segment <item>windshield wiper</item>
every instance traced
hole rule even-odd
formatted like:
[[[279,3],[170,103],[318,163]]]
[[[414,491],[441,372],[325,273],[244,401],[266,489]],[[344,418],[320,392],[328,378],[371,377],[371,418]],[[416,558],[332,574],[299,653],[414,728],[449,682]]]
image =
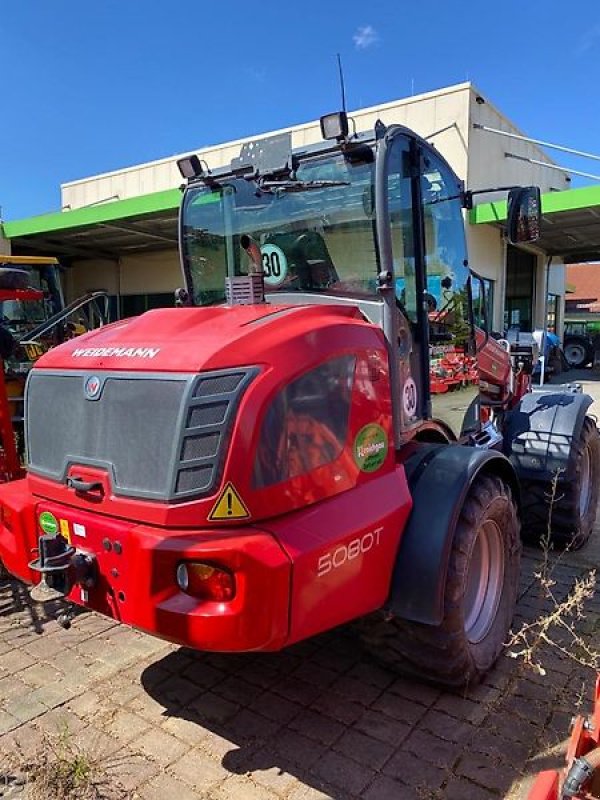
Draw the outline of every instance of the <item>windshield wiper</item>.
[[[350,181],[322,180],[303,181],[299,180],[284,180],[280,181],[270,180],[259,181],[259,190],[266,192],[299,192],[333,187],[350,186]]]

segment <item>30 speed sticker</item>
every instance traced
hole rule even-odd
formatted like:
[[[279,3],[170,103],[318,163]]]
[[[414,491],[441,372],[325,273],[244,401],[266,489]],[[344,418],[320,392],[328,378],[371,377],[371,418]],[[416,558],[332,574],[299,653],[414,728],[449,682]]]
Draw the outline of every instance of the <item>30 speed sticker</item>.
[[[286,256],[283,250],[278,246],[271,244],[266,244],[261,247],[262,264],[264,273],[264,281],[267,287],[275,288],[281,285],[287,277],[288,271],[288,265]]]
[[[417,385],[412,377],[408,377],[404,383],[403,392],[403,406],[406,417],[411,418],[415,416],[417,411],[417,402],[418,398]]]

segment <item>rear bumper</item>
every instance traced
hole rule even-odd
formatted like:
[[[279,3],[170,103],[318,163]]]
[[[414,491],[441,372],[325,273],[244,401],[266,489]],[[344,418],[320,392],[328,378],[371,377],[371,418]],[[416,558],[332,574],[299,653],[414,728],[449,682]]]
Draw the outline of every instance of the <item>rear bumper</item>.
[[[0,529],[0,557],[11,574],[29,583],[38,583],[39,575],[28,568],[27,563],[34,558],[37,541],[36,517],[41,509],[56,516],[62,533],[68,531],[72,543],[79,551],[94,555],[98,563],[98,581],[86,592],[76,585],[66,599],[163,638],[197,649],[223,651],[275,650],[282,647],[288,636],[289,599],[291,566],[288,558],[272,534],[256,529],[230,529],[222,532],[195,530],[168,531],[111,519],[46,502],[35,505],[20,481],[0,488],[3,519]],[[236,578],[236,595],[231,601],[219,603],[199,600],[181,591],[176,582],[176,568],[183,559],[216,563],[230,570]]]
[[[399,467],[349,491],[301,510],[268,520],[268,531],[258,526],[192,529],[172,529],[139,524],[32,496],[26,480],[0,486],[0,557],[10,572],[29,583],[37,583],[40,577],[27,566],[37,555],[40,516],[54,518],[51,532],[60,531],[80,553],[94,556],[98,564],[96,584],[86,591],[76,584],[67,599],[128,624],[180,644],[202,650],[227,651],[277,650],[383,607],[386,600],[402,533],[412,506],[404,469]],[[236,593],[232,600],[224,602],[200,601],[179,590],[175,575],[180,561],[198,561],[223,567],[235,576]]]

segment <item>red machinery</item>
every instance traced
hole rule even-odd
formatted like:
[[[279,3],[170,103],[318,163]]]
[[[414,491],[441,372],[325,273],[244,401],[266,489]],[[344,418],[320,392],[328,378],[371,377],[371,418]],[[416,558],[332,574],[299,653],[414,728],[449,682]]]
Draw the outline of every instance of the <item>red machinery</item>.
[[[324,143],[292,153],[286,135],[246,145],[230,167],[211,173],[195,156],[179,162],[187,183],[180,214],[180,241],[185,287],[176,293],[177,308],[156,310],[85,335],[44,354],[30,374],[26,394],[28,477],[0,488],[0,556],[11,573],[31,583],[36,600],[62,597],[174,641],[209,651],[275,650],[358,617],[365,617],[364,640],[378,657],[452,686],[479,679],[494,662],[506,641],[517,593],[521,518],[530,536],[545,529],[546,490],[558,466],[564,478],[553,535],[580,545],[591,531],[598,492],[599,435],[586,413],[592,399],[567,388],[528,394],[531,365],[526,353],[515,359],[474,323],[473,300],[481,281],[467,266],[462,211],[470,196],[434,147],[403,127],[377,125],[374,133],[349,137],[345,114],[323,118]],[[535,241],[539,194],[530,188],[510,193],[509,234],[512,242]],[[457,378],[453,392],[435,393],[430,354],[442,346]],[[521,486],[536,488],[518,504]],[[475,358],[481,386],[473,383]],[[435,262],[435,282],[427,273]]]
[[[566,767],[561,771],[552,770],[540,772],[528,796],[528,800],[594,800],[600,797],[600,677],[596,682],[593,713],[588,717],[578,716],[574,718],[566,756]]]
[[[19,455],[15,438],[15,432],[13,424],[13,410],[6,378],[5,363],[4,358],[0,358],[0,437],[1,441],[0,458],[0,481],[11,481],[23,477],[24,472]],[[0,302],[7,301],[39,301],[43,299],[43,291],[30,288],[0,289]]]

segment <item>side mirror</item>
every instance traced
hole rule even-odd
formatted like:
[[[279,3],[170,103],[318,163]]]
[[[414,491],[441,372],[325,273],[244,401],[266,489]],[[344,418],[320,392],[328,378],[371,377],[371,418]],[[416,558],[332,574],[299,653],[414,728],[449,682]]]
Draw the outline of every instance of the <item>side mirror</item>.
[[[511,189],[508,196],[507,236],[511,245],[537,241],[540,236],[541,208],[541,196],[539,187],[534,186]]]

